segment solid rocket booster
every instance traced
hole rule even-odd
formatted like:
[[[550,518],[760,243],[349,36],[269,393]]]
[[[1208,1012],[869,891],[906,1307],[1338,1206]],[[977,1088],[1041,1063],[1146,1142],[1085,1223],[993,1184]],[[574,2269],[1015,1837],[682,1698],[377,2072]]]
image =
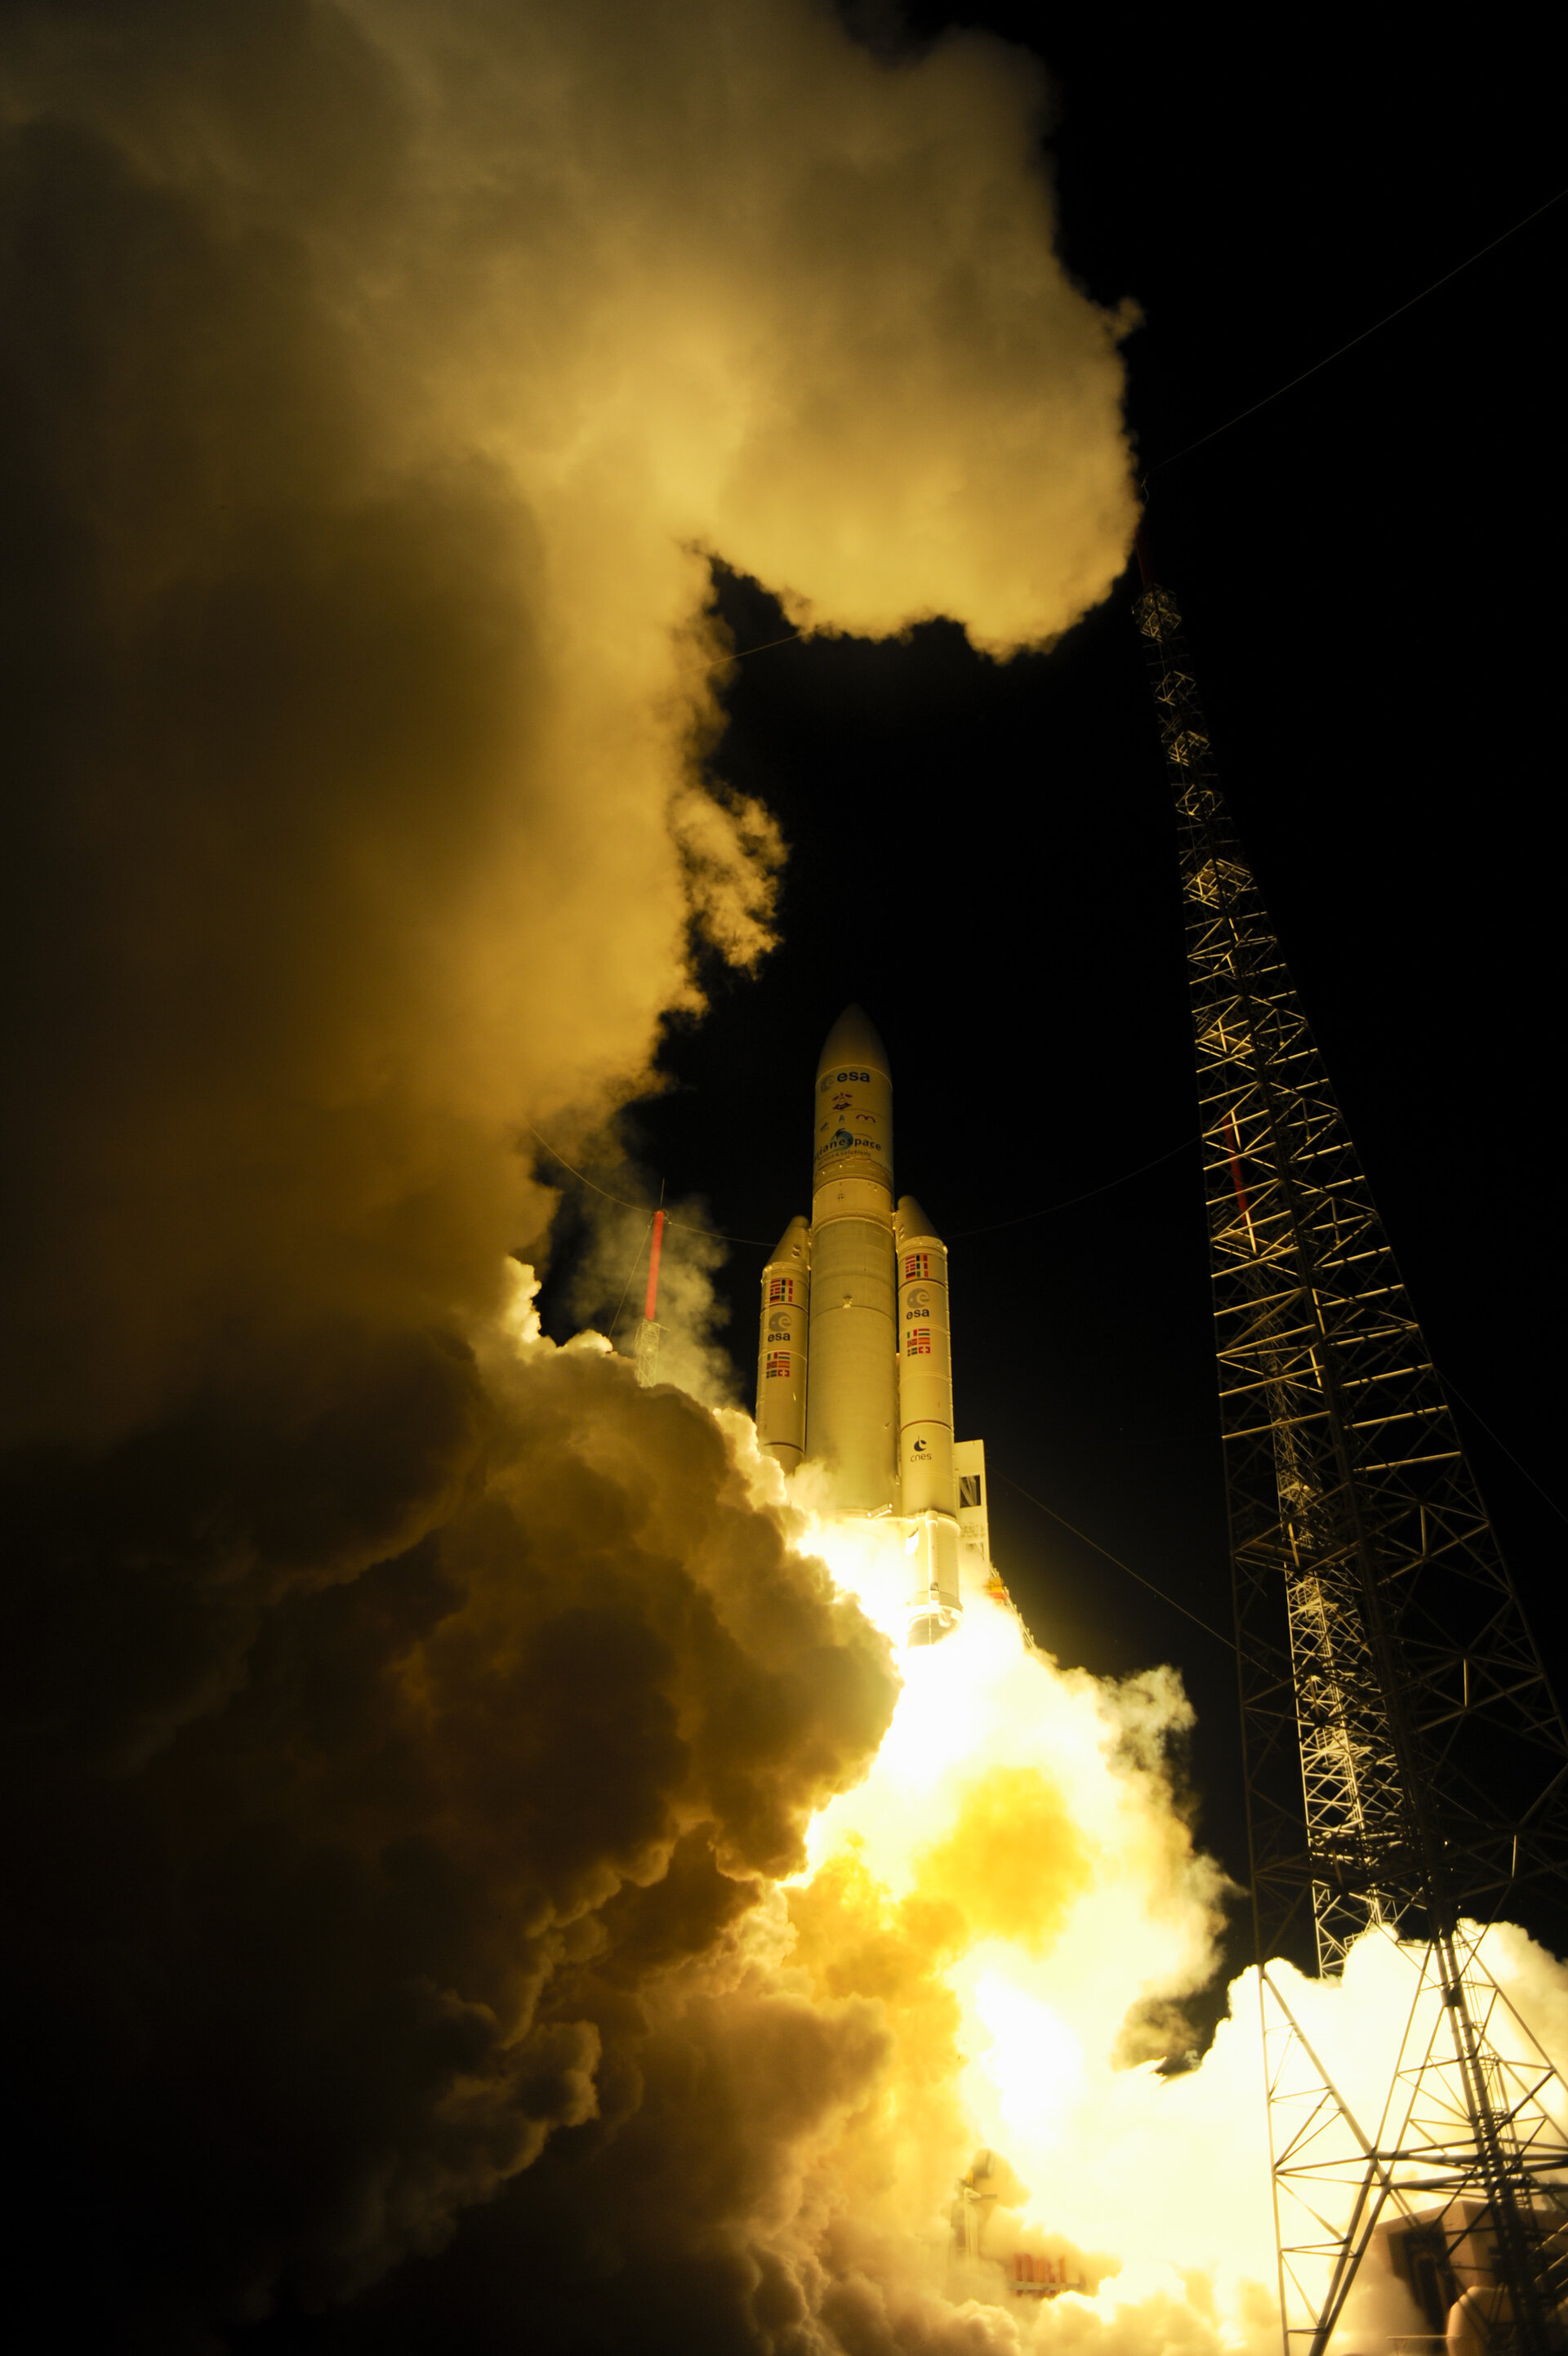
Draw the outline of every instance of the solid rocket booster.
[[[801,1462],[805,1448],[807,1401],[808,1327],[811,1238],[807,1219],[799,1215],[790,1222],[764,1271],[757,1408],[758,1441],[764,1451],[772,1454],[789,1473]]]
[[[915,1524],[906,1546],[913,1558],[908,1600],[915,1640],[931,1641],[950,1626],[960,1609],[959,1544],[953,1442],[952,1385],[947,1251],[917,1200],[907,1195],[898,1202],[895,1234],[898,1288],[899,1348],[898,1373],[901,1515]]]
[[[829,1501],[840,1511],[863,1513],[890,1512],[897,1501],[897,1368],[893,1240],[892,1091],[886,1052],[863,1010],[851,1005],[833,1026],[823,1046],[815,1084],[807,1416],[807,1452],[827,1473]]]
[[[899,1316],[900,1496],[905,1514],[930,1510],[952,1513],[954,1497],[952,1386],[947,1252],[924,1212],[912,1196],[899,1200],[896,1221]]]
[[[946,1249],[919,1205],[908,1195],[893,1206],[891,1081],[886,1051],[863,1010],[851,1006],[823,1044],[815,1080],[812,1215],[792,1221],[764,1271],[757,1393],[758,1440],[789,1473],[807,1462],[821,1473],[829,1508],[842,1514],[896,1516],[909,1558],[911,1642],[933,1642],[960,1616],[959,1549]]]

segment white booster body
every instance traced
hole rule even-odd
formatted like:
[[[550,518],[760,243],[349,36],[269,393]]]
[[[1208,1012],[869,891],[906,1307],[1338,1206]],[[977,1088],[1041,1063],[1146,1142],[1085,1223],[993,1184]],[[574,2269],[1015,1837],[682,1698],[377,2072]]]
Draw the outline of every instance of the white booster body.
[[[956,1512],[953,1459],[952,1376],[947,1251],[919,1205],[910,1195],[900,1199],[896,1218],[899,1337],[899,1452],[902,1509],[907,1514],[933,1510],[953,1516]]]
[[[839,1512],[887,1513],[897,1507],[897,1336],[892,1187],[892,1091],[886,1055],[871,1023],[859,1008],[851,1006],[833,1027],[823,1047],[815,1082],[806,1451],[826,1474],[827,1502]]]
[[[757,1406],[757,1438],[762,1451],[773,1456],[789,1474],[798,1467],[805,1452],[807,1399],[811,1234],[807,1219],[800,1215],[790,1221],[763,1274]]]
[[[951,1355],[947,1250],[916,1199],[905,1195],[898,1204],[895,1225],[899,1323],[899,1465],[902,1515],[915,1524],[907,1546],[912,1558],[908,1599],[913,1638],[933,1641],[955,1622],[961,1610],[958,1523],[954,1461]]]

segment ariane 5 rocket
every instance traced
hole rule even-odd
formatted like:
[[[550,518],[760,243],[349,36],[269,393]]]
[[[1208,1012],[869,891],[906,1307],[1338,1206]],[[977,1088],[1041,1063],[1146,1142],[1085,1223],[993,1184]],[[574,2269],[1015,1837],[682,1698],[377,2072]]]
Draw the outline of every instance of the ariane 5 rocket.
[[[864,1011],[852,1004],[824,1042],[815,1080],[811,1216],[792,1219],[763,1274],[757,1418],[760,1445],[791,1475],[805,1462],[822,1471],[818,1498],[837,1515],[896,1519],[910,1558],[909,1642],[930,1644],[955,1625],[961,1611],[959,1568],[961,1547],[988,1560],[983,1443],[954,1443],[947,1249],[913,1196],[894,1197],[891,1080],[886,1050]]]

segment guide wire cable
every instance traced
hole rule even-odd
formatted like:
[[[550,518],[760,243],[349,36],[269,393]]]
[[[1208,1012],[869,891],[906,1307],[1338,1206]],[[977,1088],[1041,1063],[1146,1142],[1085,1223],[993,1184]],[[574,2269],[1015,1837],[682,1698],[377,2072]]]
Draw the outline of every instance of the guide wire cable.
[[[1233,1640],[1226,1636],[1087,1534],[1079,1529],[1053,1508],[1029,1492],[1009,1474],[995,1468],[1000,1478],[1027,1501],[1047,1515],[1071,1534],[1145,1588],[1171,1608],[1183,1615],[1233,1654],[1236,1649]]]
[[[622,1292],[609,1327],[607,1338],[613,1343],[620,1316],[623,1312],[631,1282],[640,1266],[652,1227],[654,1214],[650,1213],[634,1256],[629,1265]]]
[[[1155,475],[1197,451],[1281,398],[1375,335],[1501,246],[1568,197],[1566,186],[1486,244],[1345,343],[1239,412],[1176,451],[1155,462],[1140,477],[1140,487],[1145,487]]]
[[[1046,1216],[1076,1205],[1127,1183],[1203,1141],[1200,1132],[1194,1132],[1154,1159],[1080,1194],[1048,1205],[983,1226],[951,1232],[943,1239],[950,1243],[994,1233]]]
[[[983,1236],[1057,1214],[1127,1183],[1202,1141],[1198,1132],[1193,1132],[1163,1153],[1083,1193],[991,1225],[955,1231],[944,1238],[948,1243]],[[573,1166],[531,1122],[522,1124],[563,1170],[607,1201],[626,1208],[646,1213],[648,1205],[618,1195]],[[747,1237],[682,1220],[666,1212],[666,1225],[753,1248],[768,1249],[772,1247],[760,1238]]]

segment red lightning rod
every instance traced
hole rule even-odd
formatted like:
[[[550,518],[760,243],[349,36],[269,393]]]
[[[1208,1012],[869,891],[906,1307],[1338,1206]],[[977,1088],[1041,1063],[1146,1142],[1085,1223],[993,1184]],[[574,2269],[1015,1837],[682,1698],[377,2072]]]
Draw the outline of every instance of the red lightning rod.
[[[661,1208],[653,1215],[651,1248],[645,1305],[645,1319],[651,1323],[656,1318],[659,1275],[662,1235],[665,1215]]]

